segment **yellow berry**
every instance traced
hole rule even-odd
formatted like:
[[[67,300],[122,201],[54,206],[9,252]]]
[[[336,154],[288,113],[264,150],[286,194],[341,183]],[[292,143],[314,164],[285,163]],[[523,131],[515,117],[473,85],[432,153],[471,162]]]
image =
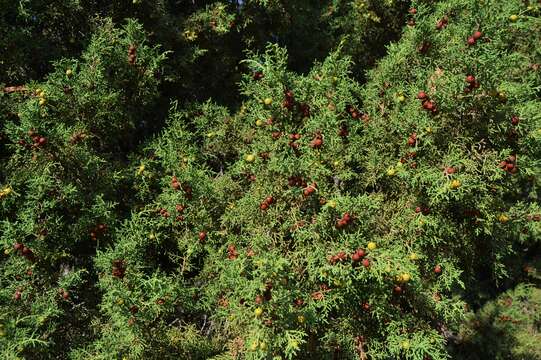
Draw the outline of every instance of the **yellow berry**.
[[[390,176],[394,176],[396,174],[396,170],[395,169],[391,167],[391,169],[390,167],[387,171],[387,175]]]
[[[406,350],[410,348],[410,344],[408,340],[404,340],[401,344],[402,348]]]
[[[263,313],[263,309],[260,307],[259,307],[255,309],[254,312],[254,313],[256,317],[260,317]]]
[[[330,200],[328,201],[327,201],[326,205],[331,208],[336,208],[337,204],[335,200]]]
[[[398,95],[397,98],[398,101],[402,103],[402,101],[403,103],[406,99],[404,95]]]
[[[257,120],[256,121],[256,126],[260,127],[264,125],[264,121],[259,119]]]
[[[46,99],[44,98],[40,98],[39,101],[39,105],[43,106],[44,105],[46,104]]]
[[[509,221],[509,217],[505,214],[500,214],[502,215],[499,215],[498,219],[500,222],[505,224],[506,223]]]
[[[511,22],[516,22],[518,19],[519,18],[518,15],[513,14],[513,15],[510,16],[509,19]]]
[[[264,102],[264,104],[268,106],[272,104],[273,101],[272,98],[265,98],[263,102]]]
[[[413,261],[418,260],[419,258],[417,254],[416,253],[412,253],[409,255],[409,259]]]
[[[460,187],[461,186],[461,182],[459,180],[455,179],[456,180],[452,180],[451,185],[450,185],[452,189],[456,189]]]
[[[297,321],[301,324],[303,324],[305,321],[305,317],[303,315],[299,315],[297,318]]]
[[[376,243],[374,242],[369,242],[367,245],[368,250],[375,250],[377,247]]]
[[[410,274],[406,273],[402,273],[404,274],[401,274],[401,282],[405,282],[403,283],[409,282],[411,278]]]
[[[73,75],[73,71],[71,69],[67,69],[66,72],[66,76],[71,77]]]
[[[245,157],[245,161],[251,163],[255,161],[256,160],[256,156],[252,154],[247,154]]]

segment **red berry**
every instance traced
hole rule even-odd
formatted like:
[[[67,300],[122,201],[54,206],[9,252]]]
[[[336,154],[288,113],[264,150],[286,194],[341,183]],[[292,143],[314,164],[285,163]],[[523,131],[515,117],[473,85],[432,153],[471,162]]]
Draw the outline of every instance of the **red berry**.
[[[313,140],[311,144],[313,148],[317,148],[321,147],[322,143],[323,145],[323,140],[321,138],[317,138]]]
[[[359,262],[361,260],[361,256],[356,252],[352,254],[351,258],[353,262]]]
[[[471,84],[475,82],[476,79],[475,78],[473,75],[468,75],[465,80],[467,82]]]
[[[370,260],[366,258],[364,258],[362,262],[362,265],[366,268],[368,268],[370,265]]]
[[[67,300],[68,298],[69,300],[69,293],[67,291],[63,291],[62,295],[63,299]]]
[[[512,116],[511,121],[512,125],[517,125],[519,123],[520,119],[516,116]]]
[[[415,209],[416,214],[417,213],[420,213],[422,211],[421,207],[417,206]]]
[[[476,43],[476,39],[473,37],[469,37],[467,41],[468,45],[472,46]]]
[[[361,258],[365,256],[366,254],[365,250],[361,248],[358,248],[356,252]]]
[[[47,142],[47,139],[44,137],[40,137],[38,140],[38,142],[40,146],[44,146]]]
[[[199,234],[199,239],[200,241],[204,241],[206,239],[207,235],[207,233],[203,231],[202,230]]]
[[[409,138],[408,139],[408,145],[413,146],[415,145],[416,141],[416,139],[411,137]]]
[[[272,196],[268,196],[265,200],[266,203],[270,205],[271,204],[274,202],[274,198]]]
[[[439,264],[435,266],[434,269],[434,273],[437,274],[441,274],[442,270],[441,266]]]
[[[474,32],[472,37],[476,40],[477,40],[482,37],[483,33],[480,31],[476,31]]]
[[[16,300],[20,300],[21,298],[21,294],[20,290],[16,290],[13,297],[15,301]]]
[[[400,286],[396,285],[395,285],[393,289],[393,292],[398,295],[402,293],[402,288]]]
[[[427,94],[423,91],[419,91],[418,95],[417,96],[418,99],[423,100],[427,98]]]
[[[417,9],[415,8],[411,8],[407,11],[411,14],[414,15],[417,13]]]
[[[351,221],[351,217],[349,213],[347,212],[343,214],[343,220],[347,222]]]
[[[265,203],[261,203],[260,205],[260,209],[262,210],[266,210],[268,207],[269,206]]]
[[[14,248],[17,252],[18,251],[22,249],[24,245],[22,243],[18,243],[18,242],[14,244]]]

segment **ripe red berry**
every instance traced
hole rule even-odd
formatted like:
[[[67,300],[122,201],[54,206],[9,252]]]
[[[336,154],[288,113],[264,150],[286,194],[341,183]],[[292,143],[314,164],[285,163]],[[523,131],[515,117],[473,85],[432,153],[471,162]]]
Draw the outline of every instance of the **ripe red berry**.
[[[262,210],[266,210],[268,207],[267,203],[261,203],[260,205],[260,209]]]
[[[433,110],[434,106],[434,103],[431,101],[426,101],[423,103],[423,107],[427,110]]]
[[[368,268],[370,265],[370,260],[366,258],[364,258],[362,262],[362,265],[366,268]]]
[[[437,274],[441,274],[442,270],[441,266],[439,264],[435,266],[434,269],[434,273]]]
[[[417,13],[417,9],[415,8],[411,8],[408,10],[409,14],[415,15]]]
[[[311,144],[313,148],[318,148],[322,146],[323,142],[324,141],[320,138],[317,138],[313,140]]]
[[[206,239],[207,235],[207,233],[203,231],[202,230],[199,234],[199,240],[202,242]]]
[[[416,139],[411,137],[409,138],[408,139],[408,145],[413,146],[415,145],[416,141]]]
[[[418,95],[417,96],[418,99],[423,100],[427,98],[427,94],[423,91],[419,91]]]
[[[468,75],[465,80],[467,82],[471,84],[475,82],[476,79],[475,78],[473,75]]]
[[[351,221],[351,215],[347,212],[346,211],[343,215],[343,220],[347,222]]]
[[[469,37],[467,41],[468,45],[472,46],[476,43],[476,39],[473,37]]]
[[[38,140],[38,142],[40,146],[44,146],[47,142],[47,139],[44,137],[40,137]]]
[[[512,125],[517,125],[519,123],[520,119],[519,120],[518,116],[512,116],[511,121]]]
[[[16,290],[13,297],[15,301],[16,300],[20,300],[21,299],[21,295],[22,295],[20,291],[21,290]]]
[[[70,298],[69,292],[68,292],[64,290],[62,293],[63,300],[64,299],[66,300]]]
[[[352,254],[351,258],[353,262],[359,262],[361,260],[361,256],[356,252],[353,254]]]
[[[480,31],[476,31],[474,32],[472,37],[476,40],[477,40],[482,37],[483,33]]]
[[[415,209],[416,214],[417,213],[420,213],[422,211],[421,207],[417,206]]]
[[[393,289],[393,292],[398,295],[402,293],[402,288],[400,286],[396,285],[395,285]]]
[[[21,250],[22,249],[24,245],[21,243],[16,242],[14,245],[14,249],[17,251]]]
[[[361,248],[358,248],[356,252],[361,258],[365,256],[366,254],[365,250]]]
[[[268,196],[265,200],[266,203],[270,205],[271,204],[274,202],[274,198],[272,196]]]

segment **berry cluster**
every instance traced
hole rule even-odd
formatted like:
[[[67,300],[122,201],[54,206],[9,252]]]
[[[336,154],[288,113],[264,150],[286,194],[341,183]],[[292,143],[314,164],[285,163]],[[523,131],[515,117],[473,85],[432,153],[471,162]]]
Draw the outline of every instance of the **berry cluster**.
[[[102,223],[100,223],[92,229],[91,228],[90,235],[91,239],[94,241],[96,241],[98,236],[100,236],[104,235],[107,231],[107,225]]]
[[[135,45],[130,45],[128,49],[128,61],[130,65],[134,65],[136,61],[136,53],[137,49]]]
[[[409,146],[413,146],[412,147],[416,146],[417,142],[417,136],[416,132],[413,132],[409,137],[407,142]]]
[[[480,31],[475,31],[472,36],[470,36],[467,40],[467,44],[470,46],[472,46],[476,44],[476,41],[480,39],[483,35],[484,34]]]
[[[331,264],[333,265],[339,262],[343,262],[347,260],[348,259],[348,255],[344,251],[341,251],[334,255],[329,258],[330,265]]]
[[[112,276],[121,279],[125,276],[126,268],[126,261],[122,259],[114,259],[112,263]]]
[[[234,244],[230,244],[229,246],[228,244],[227,250],[228,254],[228,258],[229,260],[233,260],[237,258],[239,254],[238,253]]]
[[[260,204],[260,209],[263,210],[267,210],[270,205],[274,203],[274,198],[271,196],[267,196],[264,201]]]
[[[290,90],[286,90],[284,93],[285,100],[284,98],[282,105],[282,106],[289,111],[292,111],[293,108],[295,103],[293,92]]]
[[[480,86],[479,82],[476,79],[473,75],[468,75],[465,79],[465,80],[468,84],[468,85],[464,90],[465,93],[468,93],[475,89],[479,88]]]
[[[161,216],[165,218],[167,218],[171,215],[170,214],[167,209],[163,208],[160,208],[158,211]]]
[[[353,106],[349,105],[347,107],[346,105],[346,110],[350,115],[353,119],[355,119],[359,118],[362,114],[359,110],[355,109]]]
[[[515,155],[510,155],[507,160],[501,161],[500,164],[500,168],[501,168],[511,174],[515,174],[518,170],[518,169],[516,165],[516,161],[517,159]]]
[[[295,133],[293,134],[289,134],[289,137],[290,141],[288,144],[289,146],[295,150],[298,150],[300,144],[294,141],[300,140],[301,136],[299,133]]]
[[[180,222],[183,221],[184,221],[184,216],[182,214],[186,208],[185,205],[177,204],[176,204],[175,208],[179,215],[177,215],[176,220]]]
[[[434,101],[429,99],[429,98],[425,91],[419,91],[417,97],[420,101],[421,100],[423,108],[428,111],[430,111],[433,113],[437,113],[437,107]]]
[[[304,197],[309,197],[317,188],[317,183],[313,182],[308,186],[304,188],[303,193]]]
[[[422,213],[424,215],[428,215],[430,213],[430,209],[428,207],[424,206],[417,206],[415,209],[415,213]]]
[[[449,17],[445,16],[439,20],[438,21],[436,25],[436,29],[438,30],[442,30],[444,28],[448,25],[448,18]]]
[[[323,144],[323,140],[322,135],[320,131],[317,131],[313,139],[310,144],[311,147],[316,149],[320,148]]]
[[[38,134],[34,129],[30,129],[28,132],[28,136],[32,139],[32,144],[28,144],[24,139],[19,140],[18,143],[19,145],[24,146],[28,148],[32,147],[34,148],[38,148],[42,147],[46,145],[48,141],[46,137],[43,136]]]
[[[26,258],[27,260],[32,261],[34,260],[34,255],[33,251],[22,243],[16,242],[14,245],[14,250],[20,255]]]
[[[307,184],[305,180],[300,176],[292,176],[288,178],[288,185],[292,187],[294,186],[301,187],[307,187]]]
[[[342,218],[339,219],[336,224],[336,228],[340,229],[343,228],[349,224],[350,224],[353,219],[352,219],[351,215],[347,212],[345,212],[342,217]]]

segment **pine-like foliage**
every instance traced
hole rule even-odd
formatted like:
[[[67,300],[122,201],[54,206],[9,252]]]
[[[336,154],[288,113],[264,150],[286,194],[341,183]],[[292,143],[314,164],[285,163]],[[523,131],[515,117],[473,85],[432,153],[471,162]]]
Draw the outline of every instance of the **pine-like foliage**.
[[[0,99],[3,106],[0,145],[0,241],[5,251],[0,263],[0,353],[4,358],[181,359],[508,359],[539,358],[537,257],[541,235],[539,195],[541,152],[540,52],[541,26],[539,6],[516,0],[474,0],[418,1],[333,1],[322,7],[307,1],[255,1],[199,4],[176,11],[172,3],[138,0],[129,5],[113,2],[105,11],[110,15],[135,14],[138,19],[116,27],[113,20],[96,20],[96,31],[79,59],[59,59],[45,80],[32,82]],[[382,45],[400,35],[371,70],[364,73],[383,53]]]

